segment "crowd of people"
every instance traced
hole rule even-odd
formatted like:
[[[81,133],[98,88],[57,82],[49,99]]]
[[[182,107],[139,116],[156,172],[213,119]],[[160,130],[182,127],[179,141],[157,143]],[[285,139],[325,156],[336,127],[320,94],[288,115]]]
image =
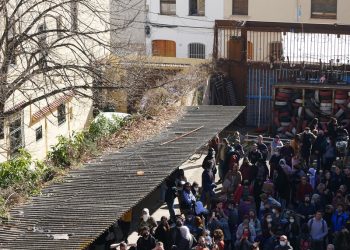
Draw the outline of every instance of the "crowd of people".
[[[294,249],[301,250],[350,250],[350,194],[350,165],[343,164],[348,153],[338,152],[337,138],[348,133],[338,125],[336,119],[332,118],[326,131],[321,130],[316,119],[301,133],[290,140],[281,140],[278,135],[273,138],[272,142],[266,145],[261,135],[252,143],[244,147],[239,132],[235,132],[231,139],[215,137],[209,142],[208,153],[202,163],[203,172],[200,185],[187,179],[183,170],[178,171],[166,180],[165,201],[169,211],[169,217],[162,217],[159,225],[150,215],[148,209],[144,209],[140,220],[139,229],[140,237],[137,242],[136,250],[153,250],[170,249],[187,250],[191,249],[200,250],[246,250],[251,249],[274,250]],[[181,214],[176,214],[174,208],[175,199],[178,199]],[[343,139],[346,147],[348,139]]]

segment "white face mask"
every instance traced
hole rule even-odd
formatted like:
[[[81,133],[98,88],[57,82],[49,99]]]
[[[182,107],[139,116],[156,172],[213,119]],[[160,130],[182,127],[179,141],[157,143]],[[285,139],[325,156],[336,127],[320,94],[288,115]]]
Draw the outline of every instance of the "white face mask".
[[[294,223],[295,220],[293,219],[288,220],[291,222],[289,223]]]
[[[276,213],[276,209],[272,209],[272,212],[275,213]]]
[[[283,246],[284,246],[288,243],[285,241],[280,241],[280,245]]]
[[[142,217],[144,222],[146,222],[148,220],[149,216],[146,214],[145,213]]]
[[[266,221],[270,223],[272,220],[272,218],[267,218]]]

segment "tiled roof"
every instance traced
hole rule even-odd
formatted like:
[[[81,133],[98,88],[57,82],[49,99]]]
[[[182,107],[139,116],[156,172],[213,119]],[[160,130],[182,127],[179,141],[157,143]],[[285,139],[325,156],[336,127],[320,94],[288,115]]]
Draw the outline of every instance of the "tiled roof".
[[[45,189],[42,196],[34,197],[31,203],[16,208],[11,211],[11,218],[8,224],[0,226],[0,249],[83,249],[87,247],[129,209],[137,204],[158,186],[174,171],[213,136],[232,122],[243,111],[244,107],[222,106],[201,106],[197,107],[189,107],[184,115],[176,123],[172,124],[160,134],[152,139],[119,152],[108,154],[89,163],[82,169],[73,171],[64,179],[63,183],[55,184]],[[58,240],[53,236],[63,236],[69,238]],[[175,140],[174,140],[179,134],[188,134]],[[142,174],[136,174],[142,170]]]

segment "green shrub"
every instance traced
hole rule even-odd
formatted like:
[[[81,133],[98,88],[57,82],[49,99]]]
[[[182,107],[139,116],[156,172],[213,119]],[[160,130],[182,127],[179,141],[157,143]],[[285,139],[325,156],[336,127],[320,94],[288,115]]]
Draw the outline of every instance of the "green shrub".
[[[46,166],[41,162],[37,161],[33,161],[31,156],[25,149],[20,149],[18,155],[14,158],[6,162],[0,163],[0,187],[5,189],[10,186],[15,185],[19,183],[24,184],[23,188],[29,187],[30,190],[33,189],[40,183],[42,174],[45,170]]]
[[[67,167],[71,165],[71,160],[69,155],[69,151],[70,139],[62,136],[58,136],[58,142],[55,146],[51,146],[51,150],[48,154],[48,159],[50,159],[55,166],[63,167]]]

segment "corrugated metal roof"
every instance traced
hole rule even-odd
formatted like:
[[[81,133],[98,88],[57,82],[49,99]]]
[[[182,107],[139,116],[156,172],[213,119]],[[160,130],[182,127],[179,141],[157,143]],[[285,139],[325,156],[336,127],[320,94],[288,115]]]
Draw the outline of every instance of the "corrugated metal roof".
[[[139,202],[159,185],[169,175],[212,137],[232,122],[243,111],[244,107],[222,106],[201,106],[197,107],[189,107],[183,116],[179,121],[173,124],[153,139],[115,153],[111,153],[86,164],[85,168],[73,171],[66,177],[62,183],[55,184],[45,189],[42,196],[33,198],[32,202],[12,210],[10,224],[0,226],[0,249],[83,249],[87,247],[112,224],[128,210]],[[69,234],[69,240],[54,240],[52,234]],[[179,136],[179,133],[186,133],[202,126],[204,127],[175,141],[170,141]],[[137,171],[143,171],[144,175],[136,175]],[[163,142],[171,142],[161,145]]]

